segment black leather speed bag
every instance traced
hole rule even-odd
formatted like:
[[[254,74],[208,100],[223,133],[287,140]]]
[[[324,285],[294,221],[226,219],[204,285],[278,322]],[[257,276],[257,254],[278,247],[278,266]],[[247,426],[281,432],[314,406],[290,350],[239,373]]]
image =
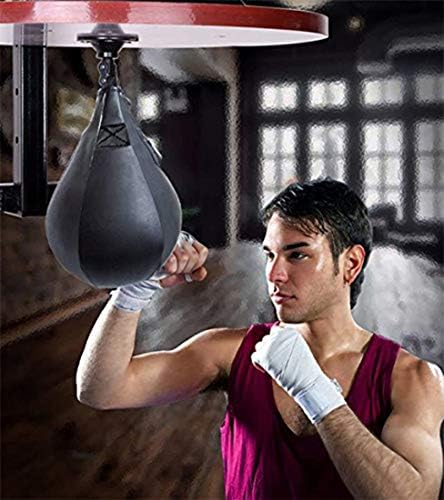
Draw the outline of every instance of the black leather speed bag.
[[[178,238],[182,223],[180,202],[173,186],[160,168],[160,156],[142,133],[130,109],[130,103],[117,84],[99,90],[94,114],[89,125],[83,134],[68,166],[54,192],[48,207],[46,219],[46,233],[50,248],[58,261],[67,271],[86,283],[97,288],[111,288],[147,279],[162,266],[173,250]]]

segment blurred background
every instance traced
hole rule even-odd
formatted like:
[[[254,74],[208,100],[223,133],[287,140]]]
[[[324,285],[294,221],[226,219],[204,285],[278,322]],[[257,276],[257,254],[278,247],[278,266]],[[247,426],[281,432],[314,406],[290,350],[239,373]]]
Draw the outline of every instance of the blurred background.
[[[291,4],[316,10],[330,16],[330,38],[313,44],[276,47],[201,49],[123,49],[119,63],[121,82],[144,131],[163,154],[163,167],[180,195],[184,211],[184,227],[211,249],[206,283],[188,285],[159,293],[140,319],[136,352],[172,348],[198,331],[215,326],[239,327],[275,319],[267,296],[260,242],[264,232],[257,215],[265,202],[289,183],[328,176],[346,182],[362,196],[370,209],[375,231],[375,248],[369,261],[363,290],[353,314],[360,325],[393,339],[411,352],[444,368],[444,287],[443,268],[444,162],[442,2],[435,1],[380,1],[358,2],[320,0]],[[81,405],[75,398],[74,374],[87,334],[108,298],[107,291],[94,290],[66,273],[53,258],[46,242],[43,217],[18,218],[1,214],[1,328],[2,498],[224,498],[218,429],[224,416],[225,400],[223,393],[209,393],[173,406],[136,410],[99,412]],[[58,181],[93,111],[98,77],[93,49],[49,49],[49,181]],[[12,181],[12,48],[0,46],[0,182]]]

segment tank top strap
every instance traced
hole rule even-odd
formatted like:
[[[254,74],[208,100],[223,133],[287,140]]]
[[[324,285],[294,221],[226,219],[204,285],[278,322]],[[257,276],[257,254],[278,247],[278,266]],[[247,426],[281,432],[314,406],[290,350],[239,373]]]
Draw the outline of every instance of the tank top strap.
[[[228,379],[228,386],[227,417],[224,422],[224,426],[229,423],[230,418],[251,419],[255,422],[261,422],[261,425],[269,426],[269,423],[265,423],[267,417],[271,412],[270,408],[266,411],[257,412],[255,408],[262,408],[264,404],[264,395],[267,395],[270,388],[270,377],[266,374],[256,369],[251,362],[251,354],[253,353],[255,346],[263,337],[269,333],[271,327],[274,323],[252,324],[244,337],[232,363]]]
[[[400,349],[400,345],[389,339],[375,333],[373,333],[357,371],[347,400],[351,406],[365,395],[375,402],[386,415],[391,409],[391,381],[393,369]]]
[[[234,358],[230,372],[229,383],[229,394],[230,392],[230,385],[233,390],[234,388],[232,385],[239,374],[245,371],[250,367],[250,363],[249,359],[256,343],[260,341],[263,337],[269,333],[272,326],[275,322],[269,323],[254,324],[250,326]]]

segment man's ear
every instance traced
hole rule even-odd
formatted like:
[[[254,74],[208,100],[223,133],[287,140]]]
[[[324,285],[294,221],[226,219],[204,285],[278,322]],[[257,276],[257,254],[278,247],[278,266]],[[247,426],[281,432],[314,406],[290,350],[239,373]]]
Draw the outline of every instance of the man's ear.
[[[343,273],[344,279],[344,283],[351,285],[357,277],[361,271],[363,266],[366,254],[364,249],[362,245],[354,245],[347,249],[344,256],[344,269]]]

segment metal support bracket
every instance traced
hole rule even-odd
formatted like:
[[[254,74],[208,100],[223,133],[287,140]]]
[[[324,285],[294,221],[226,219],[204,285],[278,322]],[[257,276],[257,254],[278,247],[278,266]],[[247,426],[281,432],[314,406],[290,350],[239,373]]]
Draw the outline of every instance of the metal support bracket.
[[[44,216],[51,195],[57,183],[48,184],[47,179],[47,65],[46,26],[42,24],[22,25],[14,25],[13,64],[13,114],[14,138],[13,153],[14,157],[13,182],[0,184],[0,207],[2,212],[19,217],[32,216]]]

